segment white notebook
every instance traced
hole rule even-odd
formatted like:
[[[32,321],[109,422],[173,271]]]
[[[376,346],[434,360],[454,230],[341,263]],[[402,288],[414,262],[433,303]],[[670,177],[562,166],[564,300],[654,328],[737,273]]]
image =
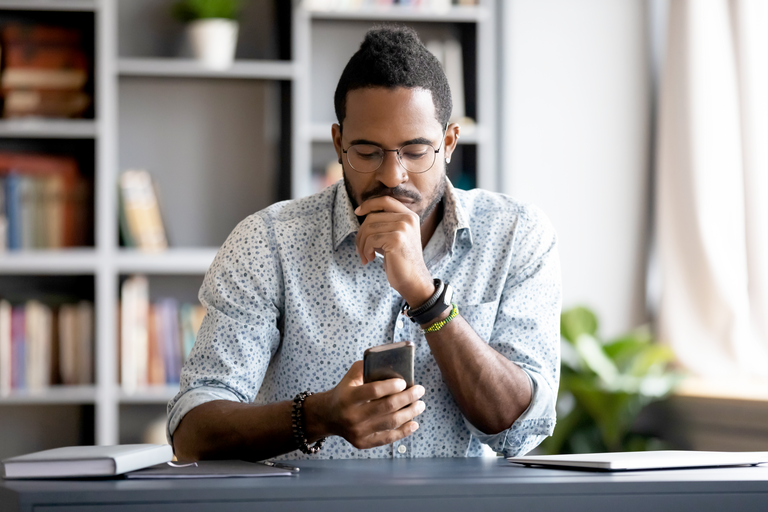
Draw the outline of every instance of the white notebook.
[[[663,451],[601,453],[514,457],[508,458],[509,462],[531,466],[560,467],[614,471],[709,467],[728,466],[754,465],[768,462],[768,452],[724,452],[702,451]]]
[[[15,457],[3,460],[4,478],[9,479],[112,476],[170,461],[173,457],[171,445],[139,444],[131,445],[99,446],[77,446],[58,448]]]

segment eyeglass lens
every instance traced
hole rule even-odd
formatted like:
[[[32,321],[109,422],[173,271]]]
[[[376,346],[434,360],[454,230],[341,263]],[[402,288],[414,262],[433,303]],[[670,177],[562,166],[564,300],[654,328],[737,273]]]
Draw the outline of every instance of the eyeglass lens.
[[[422,173],[428,171],[434,164],[436,157],[435,149],[431,145],[423,144],[413,144],[402,147],[398,152],[401,165],[408,171],[412,173]],[[362,144],[351,146],[347,151],[347,158],[350,166],[358,172],[369,173],[374,172],[382,165],[384,158],[384,150],[378,146]]]

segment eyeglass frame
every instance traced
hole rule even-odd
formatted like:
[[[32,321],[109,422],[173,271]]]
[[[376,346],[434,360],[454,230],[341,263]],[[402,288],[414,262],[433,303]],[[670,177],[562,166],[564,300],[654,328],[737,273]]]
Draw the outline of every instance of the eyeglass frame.
[[[390,152],[395,152],[397,156],[397,161],[399,165],[409,173],[414,174],[424,174],[433,168],[434,164],[437,160],[436,156],[440,151],[444,143],[447,132],[448,123],[446,123],[441,142],[436,150],[431,144],[417,144],[411,143],[405,144],[396,149],[385,149],[380,146],[373,144],[351,144],[346,150],[342,147],[342,152],[346,157],[347,162],[350,167],[357,172],[363,174],[373,174],[383,165],[384,159],[382,155],[381,162],[377,168],[372,171],[360,171],[353,166],[349,160],[348,150],[355,146],[364,145],[374,146],[380,149],[383,153]],[[435,157],[430,167],[423,171],[417,172],[408,170],[403,164],[400,150],[411,145],[427,145],[433,149]]]

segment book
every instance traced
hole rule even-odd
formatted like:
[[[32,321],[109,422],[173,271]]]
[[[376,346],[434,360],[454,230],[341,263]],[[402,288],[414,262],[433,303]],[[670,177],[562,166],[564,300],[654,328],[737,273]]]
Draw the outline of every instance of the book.
[[[80,175],[77,162],[74,158],[41,154],[9,152],[0,151],[0,176],[5,186],[4,192],[8,226],[7,245],[10,250],[26,248],[49,248],[70,247],[85,244],[91,224],[90,215],[92,208],[90,184]]]
[[[9,479],[87,477],[95,477],[114,476],[170,461],[173,457],[171,445],[135,444],[133,445],[98,446],[77,446],[58,448],[15,457],[3,460],[4,478]]]
[[[12,363],[11,340],[11,306],[9,302],[4,299],[0,301],[0,396],[7,396],[10,392],[12,387],[11,374]]]
[[[205,313],[205,308],[199,305],[183,304],[180,309],[180,320],[182,328],[182,337],[183,343],[182,360],[185,361],[187,360],[196,340],[197,335],[201,326]]]
[[[76,307],[72,304],[65,304],[60,307],[58,319],[59,341],[59,371],[62,383],[66,385],[76,385],[78,380],[77,359],[77,318]]]
[[[150,305],[149,313],[148,348],[149,353],[148,370],[148,385],[164,385],[166,382],[166,375],[162,343],[163,333],[163,329],[160,312],[158,310],[157,305]]]
[[[132,276],[123,283],[121,293],[121,382],[125,393],[134,393],[137,388],[148,385],[148,371],[149,349],[148,343],[149,299],[149,286],[147,278],[143,276]]]
[[[4,26],[0,34],[0,39],[3,45],[24,44],[32,44],[62,46],[79,46],[82,41],[81,32],[75,29],[64,27],[41,24],[32,24],[17,22],[10,22]]]
[[[25,376],[26,364],[25,347],[26,343],[25,338],[25,310],[23,306],[13,306],[11,313],[11,352],[12,366],[11,371],[12,387],[15,389],[24,389],[26,386],[26,374]]]
[[[168,245],[157,198],[151,178],[148,172],[144,170],[126,170],[120,177],[121,204],[124,210],[125,223],[128,231],[128,239],[132,240],[137,248],[144,251],[158,251],[165,250]]]
[[[52,314],[49,307],[32,299],[25,304],[25,340],[26,344],[25,361],[26,386],[31,391],[40,391],[50,385],[51,363],[51,348]]]
[[[178,305],[175,299],[169,298],[164,298],[157,302],[156,307],[161,321],[163,354],[165,366],[166,383],[171,384],[178,384],[180,379],[180,374],[182,361],[181,348],[181,342],[179,336],[179,314]]]
[[[7,118],[31,116],[62,118],[80,118],[92,102],[90,96],[80,91],[36,90],[23,89],[6,91],[3,106],[3,116]]]
[[[94,346],[94,306],[92,302],[88,301],[79,301],[75,307],[76,323],[76,383],[82,385],[92,384],[94,381],[94,366],[93,362]]]

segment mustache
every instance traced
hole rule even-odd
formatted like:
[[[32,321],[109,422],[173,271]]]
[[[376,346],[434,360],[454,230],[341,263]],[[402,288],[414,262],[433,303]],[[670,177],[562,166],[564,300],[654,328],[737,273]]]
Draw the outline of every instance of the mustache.
[[[390,188],[380,184],[376,187],[361,194],[361,200],[364,202],[372,197],[389,196],[398,199],[408,199],[417,202],[421,201],[422,197],[418,192],[407,189],[401,186]]]

